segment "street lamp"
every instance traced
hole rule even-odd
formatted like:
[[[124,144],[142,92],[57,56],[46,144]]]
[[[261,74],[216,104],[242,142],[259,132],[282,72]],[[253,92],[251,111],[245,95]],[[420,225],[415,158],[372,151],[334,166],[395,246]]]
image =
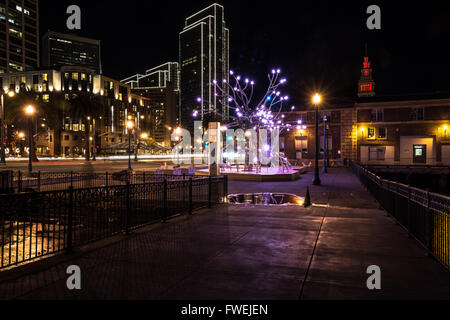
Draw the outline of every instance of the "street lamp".
[[[33,142],[32,123],[32,118],[36,110],[35,109],[32,105],[30,105],[25,108],[25,113],[28,117],[28,126],[29,134],[28,132],[29,138],[28,136],[29,148],[29,155],[28,172],[31,173],[32,171],[32,158]]]
[[[128,130],[128,153],[129,157],[128,162],[128,170],[130,171],[132,170],[131,163],[131,132],[134,127],[134,123],[130,120],[128,122],[127,120],[126,126]]]
[[[135,154],[135,161],[138,161],[138,152],[140,148],[141,142],[141,140],[146,140],[148,138],[148,134],[146,133],[141,133],[141,136],[140,134],[138,141],[137,139]],[[137,138],[137,135],[136,136]]]
[[[4,93],[2,93],[1,96],[1,117],[0,119],[1,121],[0,126],[1,124],[0,133],[0,139],[1,147],[0,145],[1,150],[0,155],[0,165],[6,165],[5,148],[5,100]],[[15,93],[14,91],[10,91],[6,94],[11,98],[14,97]]]
[[[324,127],[324,131],[323,154],[323,166],[322,173],[328,173],[327,170],[327,164],[328,148],[327,129],[327,118],[325,115],[323,119]]]
[[[321,101],[321,97],[319,94],[315,94],[313,98],[313,102],[315,106],[315,161],[314,176],[313,185],[321,186],[321,181],[319,175],[319,122],[319,113],[318,111],[319,105]]]

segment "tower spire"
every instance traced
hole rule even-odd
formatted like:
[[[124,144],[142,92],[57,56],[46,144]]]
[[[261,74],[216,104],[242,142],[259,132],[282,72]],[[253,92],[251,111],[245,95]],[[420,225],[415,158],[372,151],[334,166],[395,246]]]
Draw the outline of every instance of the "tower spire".
[[[361,76],[358,85],[358,97],[368,97],[375,96],[375,83],[373,79],[373,71],[371,65],[371,63],[367,55],[367,43],[366,41],[365,48],[365,55],[363,64],[363,68],[361,70]]]

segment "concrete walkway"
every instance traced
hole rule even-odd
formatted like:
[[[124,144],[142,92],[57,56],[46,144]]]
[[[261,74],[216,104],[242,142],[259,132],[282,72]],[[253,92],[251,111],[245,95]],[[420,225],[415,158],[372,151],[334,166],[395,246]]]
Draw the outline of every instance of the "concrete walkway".
[[[84,249],[73,256],[62,255],[44,261],[45,269],[37,264],[0,274],[0,299],[7,299],[266,299],[450,299],[450,272],[435,261],[426,256],[426,252],[383,212],[350,172],[342,169],[335,169],[323,177],[323,186],[311,188],[313,202],[330,206],[318,206],[307,209],[299,207],[255,207],[225,206],[196,214],[192,217],[184,217],[136,231],[128,237],[120,236]],[[275,191],[304,195],[306,186],[311,184],[312,174],[306,174],[299,181],[279,183],[252,183],[230,182],[229,193]],[[79,265],[82,272],[82,291],[69,291],[66,287],[66,268],[70,265]],[[371,265],[380,265],[382,290],[371,291],[366,288],[366,268]]]

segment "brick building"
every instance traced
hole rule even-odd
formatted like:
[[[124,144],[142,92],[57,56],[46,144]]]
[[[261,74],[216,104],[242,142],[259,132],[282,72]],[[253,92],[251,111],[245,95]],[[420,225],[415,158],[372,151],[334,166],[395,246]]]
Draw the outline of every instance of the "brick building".
[[[450,165],[450,94],[437,93],[432,94],[401,96],[375,96],[375,83],[372,78],[372,72],[369,60],[365,58],[360,81],[358,85],[358,96],[352,104],[339,106],[327,105],[320,106],[319,131],[321,160],[323,156],[324,134],[324,116],[326,118],[328,149],[329,160],[347,159],[360,162],[364,164],[415,165]],[[301,120],[301,125],[290,131],[286,132],[281,142],[281,150],[291,160],[310,161],[315,158],[315,116],[313,106],[302,110],[286,115],[291,121]]]

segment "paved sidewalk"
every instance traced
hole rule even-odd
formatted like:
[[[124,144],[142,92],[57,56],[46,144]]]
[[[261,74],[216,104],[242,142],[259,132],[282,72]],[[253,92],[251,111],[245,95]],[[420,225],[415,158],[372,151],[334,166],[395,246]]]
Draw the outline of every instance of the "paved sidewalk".
[[[450,272],[435,261],[426,256],[426,252],[383,212],[350,172],[342,169],[334,169],[322,177],[324,186],[311,188],[313,202],[331,206],[318,206],[307,209],[299,207],[254,207],[226,206],[201,212],[191,217],[184,217],[136,231],[128,237],[120,237],[96,249],[50,265],[55,258],[47,259],[49,269],[21,276],[15,280],[0,282],[0,299],[259,299],[450,299]],[[230,182],[229,193],[275,191],[304,195],[306,186],[311,184],[312,176],[310,172],[297,182],[281,183],[248,183]],[[74,264],[80,266],[82,273],[82,291],[70,291],[66,289],[66,267]],[[382,290],[372,292],[366,288],[367,267],[375,264],[382,268]]]

